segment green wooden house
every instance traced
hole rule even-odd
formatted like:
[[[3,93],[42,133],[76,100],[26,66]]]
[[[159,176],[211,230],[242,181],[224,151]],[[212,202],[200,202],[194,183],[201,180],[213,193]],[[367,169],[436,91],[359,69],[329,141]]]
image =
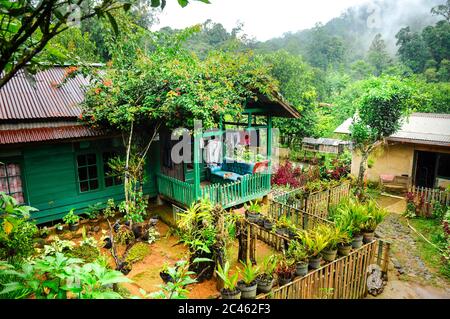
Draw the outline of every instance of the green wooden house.
[[[84,126],[79,120],[81,111],[78,105],[83,99],[88,80],[79,75],[66,81],[63,85],[57,85],[64,77],[65,67],[54,67],[37,74],[33,84],[20,72],[0,90],[0,192],[11,194],[20,202],[36,207],[39,211],[32,214],[38,224],[61,219],[72,207],[80,214],[90,205],[106,202],[110,197],[117,201],[123,199],[123,186],[120,178],[110,176],[107,162],[111,157],[124,152],[122,138]],[[270,174],[272,145],[272,118],[277,116],[294,118],[299,117],[299,113],[280,98],[271,99],[261,95],[258,101],[249,102],[244,109],[246,123],[238,123],[221,121],[215,130],[197,134],[192,138],[193,162],[169,163],[167,155],[173,145],[167,141],[168,132],[163,130],[152,147],[145,169],[147,177],[143,192],[151,198],[159,196],[185,207],[198,199],[207,197],[212,201],[230,207],[266,195],[270,190]],[[256,147],[265,147],[267,160],[257,163],[246,162],[220,163],[212,166],[201,161],[202,147],[213,135],[219,140],[224,137],[229,127],[239,127],[250,135],[257,129],[266,130],[264,146],[260,134],[256,134]]]

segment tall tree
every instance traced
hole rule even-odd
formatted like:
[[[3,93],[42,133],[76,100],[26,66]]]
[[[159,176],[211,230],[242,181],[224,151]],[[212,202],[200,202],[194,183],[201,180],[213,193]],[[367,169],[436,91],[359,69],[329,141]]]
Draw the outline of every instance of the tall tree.
[[[35,70],[38,62],[37,55],[41,52],[51,39],[70,28],[75,23],[95,17],[104,17],[108,18],[113,29],[117,32],[117,24],[111,12],[118,10],[129,10],[136,0],[70,0],[66,1],[52,0],[1,0],[0,5],[0,87],[10,80],[18,70],[25,68],[31,72]],[[164,8],[166,0],[151,0],[151,6]],[[188,4],[188,0],[177,0],[182,7]],[[208,0],[196,0],[208,3]]]
[[[408,108],[407,102],[410,96],[409,89],[399,79],[387,77],[369,79],[367,90],[359,97],[357,113],[350,128],[352,141],[354,146],[361,154],[361,159],[358,177],[358,186],[360,194],[362,194],[364,178],[365,172],[367,168],[367,160],[372,151],[383,143],[385,139],[398,131],[401,126],[403,118]]]
[[[431,55],[428,47],[426,43],[420,34],[416,32],[412,32],[409,27],[402,28],[396,35],[398,50],[398,54],[402,62],[409,67],[416,73],[420,73],[423,72],[427,61],[430,59]]]
[[[447,22],[450,22],[450,0],[447,0],[445,4],[439,5],[431,9],[431,12],[433,15],[442,16],[446,19]]]
[[[367,55],[367,59],[370,64],[375,68],[375,74],[373,75],[380,76],[383,71],[391,65],[392,61],[387,51],[386,46],[381,34],[377,34],[373,40],[370,47]]]

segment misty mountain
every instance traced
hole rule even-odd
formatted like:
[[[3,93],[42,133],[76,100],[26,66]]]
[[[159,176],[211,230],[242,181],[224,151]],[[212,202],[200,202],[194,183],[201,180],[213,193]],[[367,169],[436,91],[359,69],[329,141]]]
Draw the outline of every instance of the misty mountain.
[[[375,36],[380,33],[387,46],[389,52],[393,57],[397,51],[395,36],[400,29],[409,25],[412,31],[421,31],[425,26],[434,24],[442,18],[434,16],[430,13],[431,8],[439,4],[444,3],[444,0],[374,0],[362,5],[349,8],[342,15],[331,20],[324,25],[318,24],[314,28],[293,32],[286,33],[281,37],[258,43],[257,48],[262,51],[272,51],[280,49],[284,49],[293,54],[301,54],[308,60],[308,48],[313,41],[317,41],[316,32],[319,28],[323,32],[332,37],[342,40],[347,54],[347,61],[350,62],[363,58]]]

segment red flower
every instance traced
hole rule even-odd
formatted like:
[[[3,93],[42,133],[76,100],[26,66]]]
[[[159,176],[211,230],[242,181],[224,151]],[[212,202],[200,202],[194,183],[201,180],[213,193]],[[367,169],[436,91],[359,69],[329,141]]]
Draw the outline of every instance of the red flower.
[[[81,120],[83,120],[83,115],[81,114],[77,117]]]
[[[95,88],[95,90],[94,90],[97,95],[103,90],[100,88]]]
[[[108,87],[112,86],[112,81],[108,79],[106,80],[105,81],[104,79],[103,84]]]

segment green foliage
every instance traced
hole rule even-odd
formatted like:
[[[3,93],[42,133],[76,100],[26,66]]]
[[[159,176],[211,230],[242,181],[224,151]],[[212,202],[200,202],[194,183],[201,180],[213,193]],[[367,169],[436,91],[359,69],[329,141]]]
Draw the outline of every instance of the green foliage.
[[[317,227],[313,229],[306,231],[300,231],[299,236],[300,240],[306,251],[308,257],[316,257],[327,247],[329,243],[327,234],[323,232],[321,228]]]
[[[292,240],[289,244],[288,249],[286,253],[286,257],[294,259],[297,262],[302,262],[307,260],[308,256],[306,249],[300,242],[296,240]]]
[[[263,263],[262,274],[267,278],[273,278],[273,275],[276,269],[278,262],[278,256],[276,255],[269,255],[271,256],[267,256],[263,261]]]
[[[114,217],[116,213],[116,209],[117,209],[115,204],[114,199],[111,198],[107,200],[107,204],[105,209],[103,211],[103,216],[107,219]]]
[[[150,254],[150,248],[148,244],[142,242],[138,242],[132,246],[128,252],[127,256],[124,260],[130,264],[135,263],[142,260],[148,255]]]
[[[88,245],[81,245],[73,248],[67,255],[71,257],[78,258],[84,261],[85,262],[95,262],[100,255],[100,252],[98,248]]]
[[[74,213],[75,209],[71,209],[68,214],[66,214],[63,218],[63,220],[66,224],[71,225],[78,223],[80,219],[80,217]]]
[[[3,289],[0,293],[2,295],[16,291],[22,291],[21,299],[32,296],[38,299],[65,299],[69,298],[90,299],[120,298],[122,297],[108,287],[112,284],[131,281],[119,272],[105,268],[95,263],[90,263],[81,265],[82,261],[80,259],[67,257],[61,253],[56,253],[56,256],[47,256],[38,258],[31,263],[24,264],[19,268],[9,264],[5,263],[0,264],[0,275],[13,275],[19,278],[15,281],[3,284]]]
[[[55,236],[50,244],[44,246],[43,256],[53,256],[57,254],[58,253],[67,253],[71,251],[75,246],[75,243],[69,240],[62,240],[57,236]]]
[[[242,267],[243,265],[242,269],[239,269],[239,272],[245,285],[249,286],[253,285],[255,281],[259,274],[260,269],[259,266],[254,266],[250,260],[248,260],[245,263],[241,261]]]
[[[223,269],[219,262],[217,266],[216,274],[223,280],[224,285],[224,289],[230,291],[236,291],[239,273],[236,271],[232,276],[230,273],[230,263],[227,261],[224,266]]]
[[[122,225],[121,225],[115,237],[116,242],[120,244],[127,245],[135,240],[135,236],[133,232],[128,226]]]
[[[0,193],[0,259],[7,260],[16,257],[21,258],[25,258],[31,255],[34,251],[33,245],[34,241],[33,237],[37,234],[38,230],[35,224],[27,220],[29,219],[31,211],[38,211],[34,208],[29,206],[20,206],[13,197],[1,192]]]
[[[89,219],[94,219],[98,218],[102,209],[103,203],[99,202],[98,203],[91,205],[89,205],[86,211],[86,214]]]
[[[263,208],[259,205],[257,200],[253,201],[250,201],[250,203],[249,205],[245,204],[244,206],[246,211],[254,214],[257,213],[261,213],[262,209]]]
[[[170,281],[165,285],[161,285],[162,290],[148,295],[150,298],[161,299],[186,299],[189,291],[184,287],[187,285],[192,284],[197,282],[197,280],[190,277],[196,273],[189,271],[189,261],[181,260],[176,263],[174,267],[167,267],[165,270],[172,279],[172,281]],[[145,294],[145,292],[141,289],[141,293]]]

